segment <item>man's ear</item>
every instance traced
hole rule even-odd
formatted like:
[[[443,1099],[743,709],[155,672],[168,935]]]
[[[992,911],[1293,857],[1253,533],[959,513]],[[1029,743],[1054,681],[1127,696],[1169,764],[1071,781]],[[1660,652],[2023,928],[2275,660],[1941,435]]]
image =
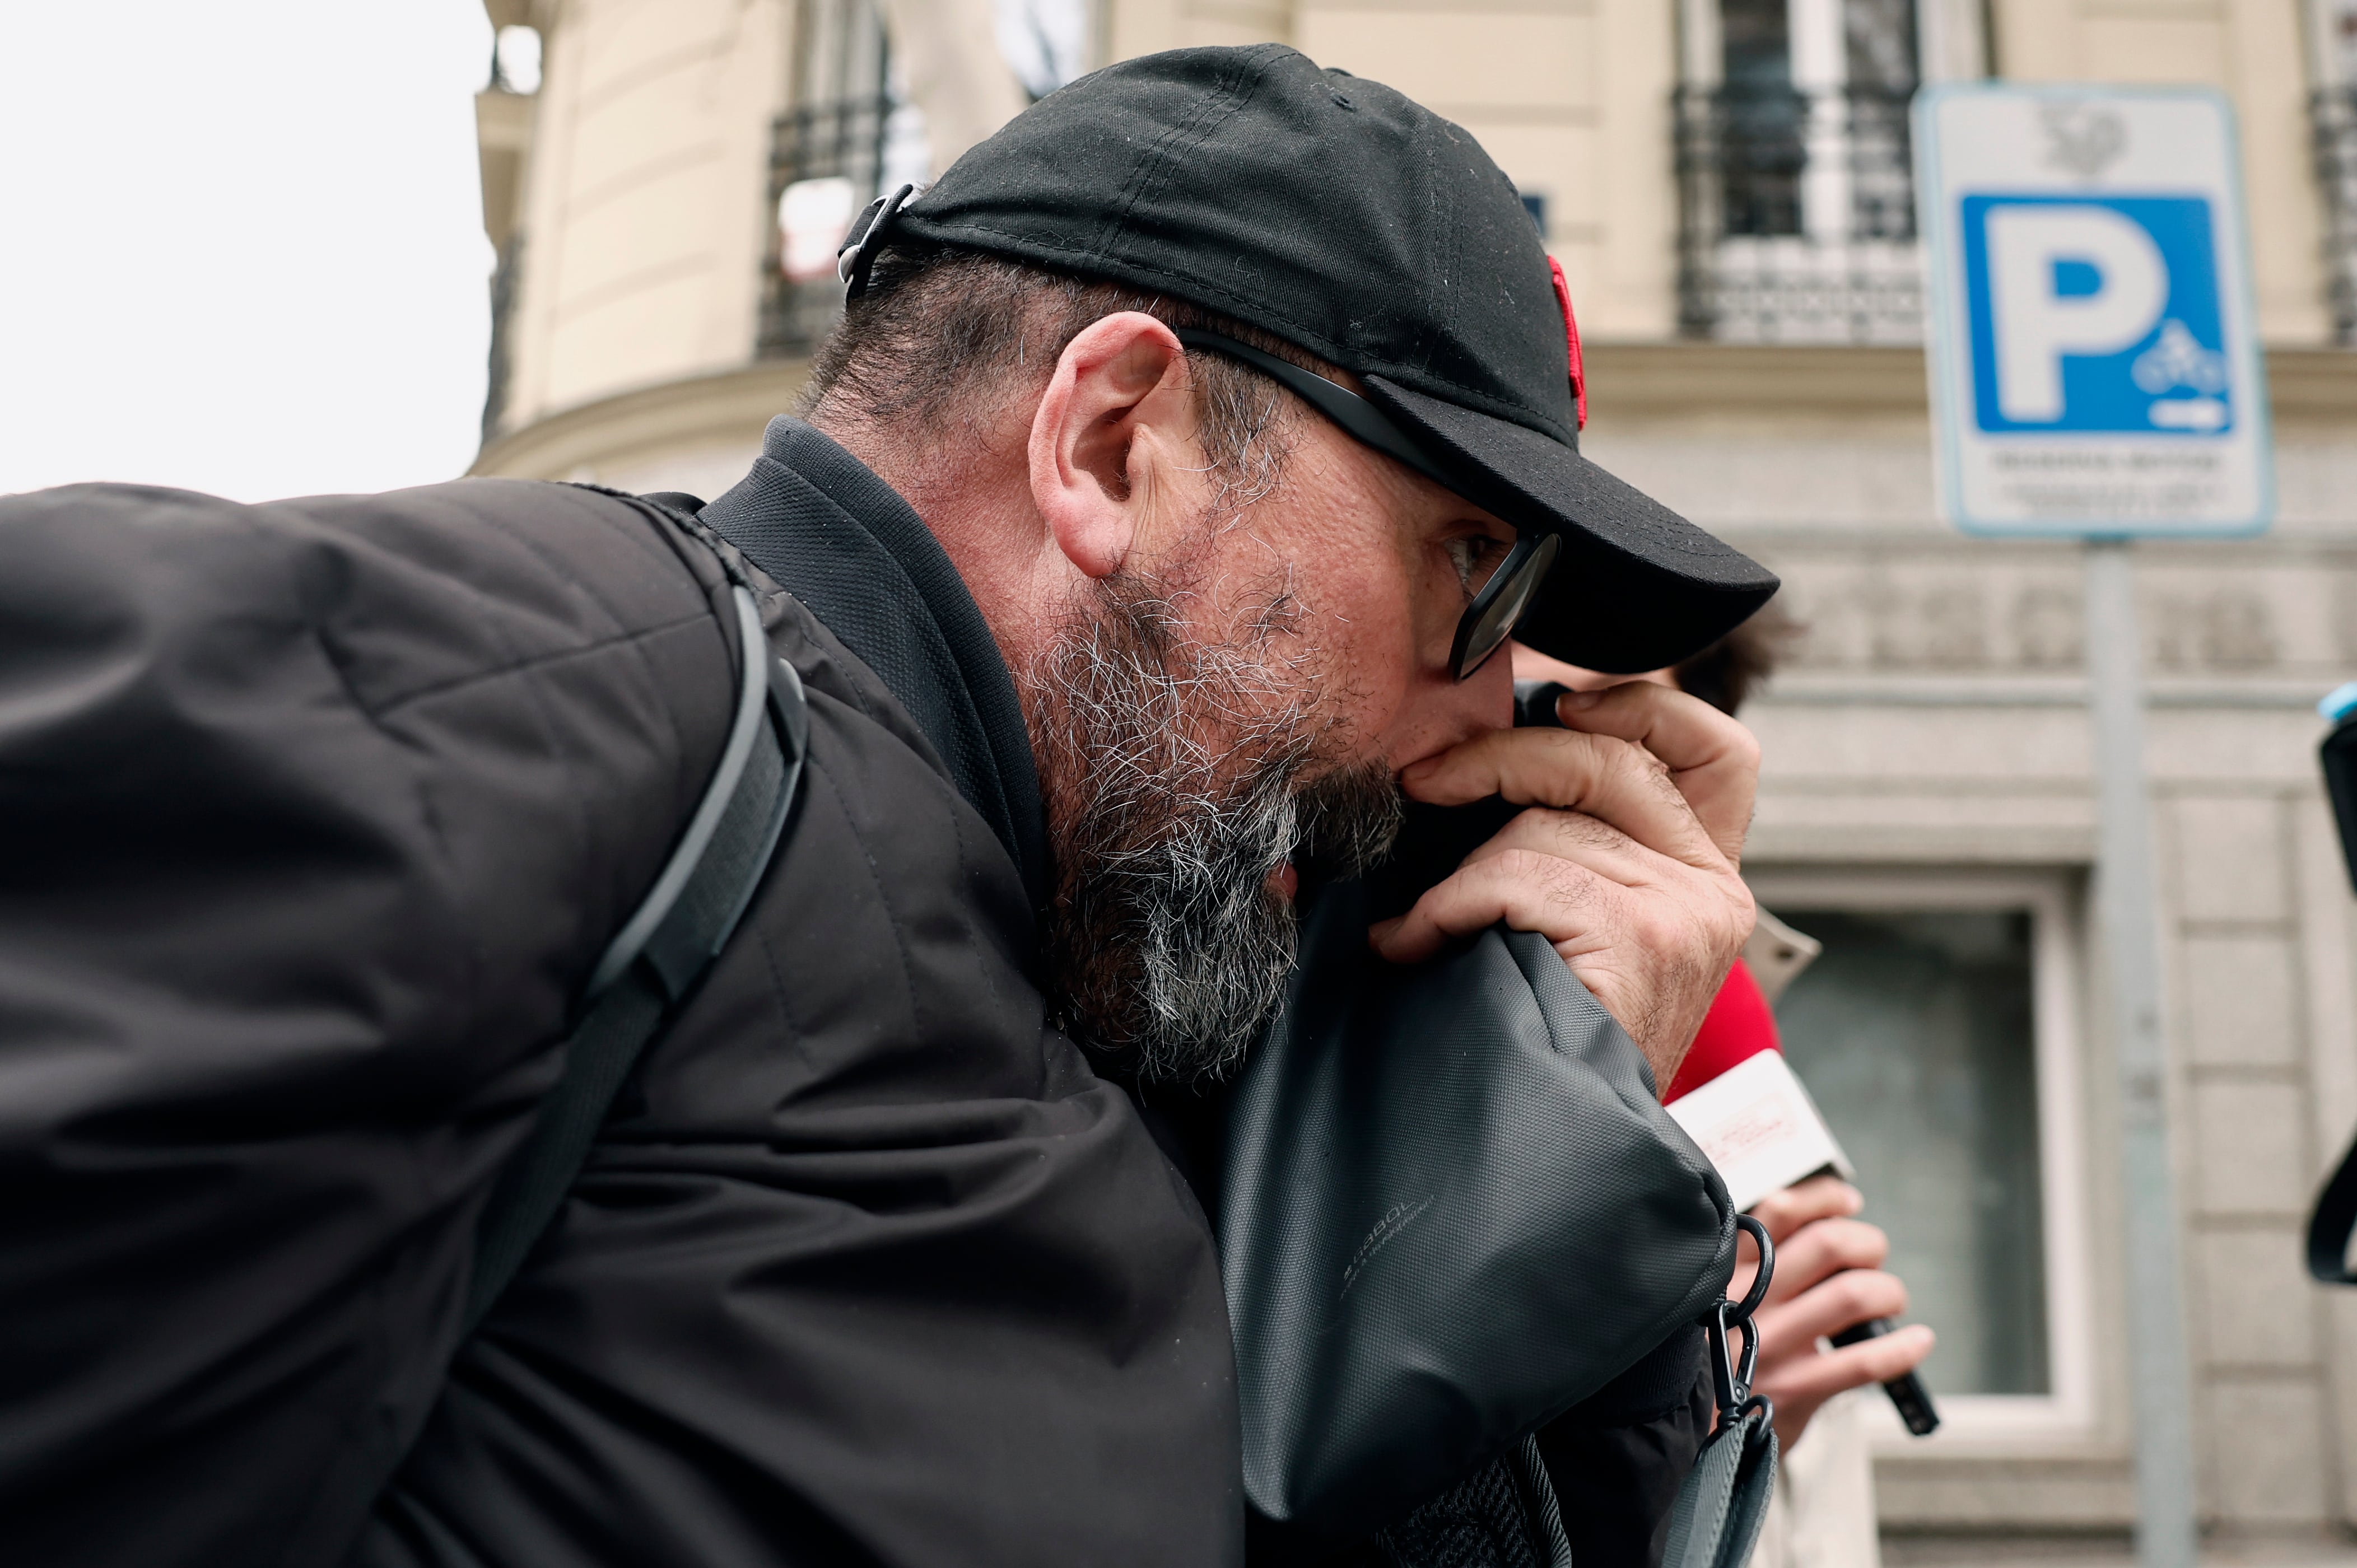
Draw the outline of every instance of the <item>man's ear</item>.
[[[1118,569],[1136,541],[1142,523],[1178,500],[1168,493],[1202,463],[1195,434],[1194,408],[1184,351],[1166,324],[1142,312],[1126,312],[1102,318],[1079,334],[1063,351],[1035,413],[1028,452],[1032,497],[1063,555],[1086,576],[1102,579]]]

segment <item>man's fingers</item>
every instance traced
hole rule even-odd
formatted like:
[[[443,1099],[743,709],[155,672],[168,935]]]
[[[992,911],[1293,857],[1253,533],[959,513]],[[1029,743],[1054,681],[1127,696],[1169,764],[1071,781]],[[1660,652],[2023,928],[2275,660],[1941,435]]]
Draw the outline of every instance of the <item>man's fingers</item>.
[[[1850,1389],[1893,1380],[1918,1367],[1934,1348],[1935,1336],[1926,1325],[1910,1325],[1877,1338],[1818,1354],[1793,1358],[1777,1367],[1772,1376],[1763,1374],[1754,1386],[1776,1402],[1781,1414],[1788,1401],[1804,1402],[1813,1409],[1831,1396]]]
[[[1753,810],[1760,750],[1750,732],[1731,716],[1688,694],[1652,682],[1631,682],[1597,692],[1569,693],[1558,700],[1557,717],[1572,730],[1613,736],[1642,747],[1666,764],[1674,785],[1687,800],[1708,833],[1730,863],[1738,862]]]
[[[1816,1176],[1771,1194],[1756,1204],[1750,1212],[1765,1225],[1772,1243],[1780,1247],[1803,1226],[1822,1219],[1854,1217],[1863,1206],[1862,1194],[1835,1176]]]
[[[1813,1412],[1829,1398],[1850,1389],[1892,1380],[1920,1365],[1932,1348],[1936,1339],[1927,1326],[1911,1325],[1859,1344],[1818,1352],[1811,1340],[1796,1346],[1779,1331],[1763,1339],[1760,1372],[1753,1387],[1774,1402],[1778,1437],[1785,1443],[1797,1442]],[[1770,1339],[1784,1340],[1772,1349]]]
[[[1696,867],[1717,869],[1728,864],[1717,843],[1671,779],[1668,768],[1643,748],[1613,736],[1544,728],[1495,729],[1409,767],[1401,775],[1403,786],[1415,800],[1452,806],[1499,795],[1514,803],[1575,811],[1605,822],[1642,844]]]
[[[1498,923],[1546,937],[1579,979],[1639,1045],[1660,1082],[1670,1081],[1754,916],[1750,895],[1660,757],[1638,741],[1601,733],[1533,728],[1487,732],[1402,770],[1402,786],[1413,798],[1437,804],[1460,804],[1493,796],[1541,810],[1526,812],[1402,916],[1372,928],[1371,941],[1394,962],[1419,962],[1449,941]],[[1622,725],[1636,737],[1669,736],[1664,743],[1701,757],[1691,734],[1711,727],[1689,714],[1654,723],[1640,714]],[[1723,770],[1744,748],[1727,743],[1700,765]]]
[[[1761,1328],[1763,1357],[1773,1350],[1785,1355],[1813,1348],[1816,1340],[1873,1318],[1890,1318],[1905,1315],[1909,1297],[1904,1283],[1893,1274],[1873,1269],[1856,1269],[1835,1274],[1795,1297],[1763,1307],[1758,1315]]]
[[[1517,851],[1529,851],[1574,861],[1625,886],[1640,886],[1660,881],[1672,872],[1673,863],[1604,822],[1580,813],[1534,807],[1520,813],[1508,825],[1466,857],[1463,865]]]
[[[1608,945],[1620,926],[1614,906],[1628,897],[1624,889],[1594,871],[1569,859],[1518,849],[1470,863],[1427,891],[1405,916],[1375,925],[1371,933],[1376,950],[1391,962],[1416,962],[1435,953],[1450,939],[1477,932],[1502,920],[1514,929],[1534,931],[1556,942],[1579,938],[1598,946]]]
[[[1768,1298],[1770,1305],[1784,1303],[1846,1270],[1877,1269],[1887,1260],[1888,1236],[1878,1228],[1835,1213],[1813,1219],[1779,1237],[1770,1231],[1776,1249],[1775,1270]],[[1747,1236],[1739,1239],[1738,1266],[1728,1288],[1731,1298],[1748,1292],[1756,1271],[1757,1252]]]
[[[1786,1302],[1846,1271],[1878,1269],[1889,1256],[1887,1234],[1875,1226],[1846,1218],[1825,1218],[1803,1226],[1777,1249],[1776,1264],[1768,1299],[1772,1304]]]
[[[1897,1328],[1890,1334],[1832,1350],[1825,1359],[1844,1358],[1862,1383],[1891,1381],[1920,1367],[1936,1346],[1936,1334],[1928,1325],[1915,1324]]]

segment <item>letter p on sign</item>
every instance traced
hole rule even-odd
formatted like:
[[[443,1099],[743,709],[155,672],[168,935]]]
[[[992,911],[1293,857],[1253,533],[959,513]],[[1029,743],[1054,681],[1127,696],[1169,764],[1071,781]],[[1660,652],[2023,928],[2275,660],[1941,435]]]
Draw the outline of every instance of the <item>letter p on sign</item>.
[[[1996,340],[1997,403],[2004,419],[2018,424],[2053,424],[2064,416],[2062,356],[2111,355],[2138,345],[2158,323],[2168,296],[2168,273],[2158,247],[2147,231],[2112,209],[2096,205],[2023,204],[1995,207],[1986,214],[1987,263]]]

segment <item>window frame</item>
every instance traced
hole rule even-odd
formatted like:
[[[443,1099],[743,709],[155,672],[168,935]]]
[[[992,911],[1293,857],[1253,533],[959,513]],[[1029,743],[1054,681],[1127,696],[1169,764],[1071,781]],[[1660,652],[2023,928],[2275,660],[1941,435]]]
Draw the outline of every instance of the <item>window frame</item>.
[[[2087,1167],[2089,1152],[2084,1041],[2083,924],[2077,876],[2067,871],[1779,866],[1746,874],[1757,901],[1806,932],[1809,911],[1876,912],[2021,909],[2031,915],[2031,987],[2034,1069],[2038,1096],[2050,1391],[2043,1394],[1943,1394],[1938,1387],[1937,1351],[1925,1375],[1943,1416],[1943,1427],[1928,1439],[1910,1436],[1886,1399],[1867,1401],[1869,1434],[1877,1454],[1910,1454],[2016,1446],[2024,1440],[2083,1439],[2095,1435],[2098,1416]]]
[[[1774,94],[1745,110],[1742,99],[1724,96],[1724,0],[1678,0],[1679,83],[1674,98],[1674,149],[1680,200],[1679,321],[1681,333],[1720,341],[1912,345],[1921,343],[1924,253],[1915,232],[1906,101],[1850,83],[1846,0],[1786,0],[1788,74],[1799,99],[1791,153],[1801,160],[1793,175],[1797,230],[1732,232],[1730,208],[1744,211],[1779,183],[1771,167],[1765,177],[1738,177],[1748,158],[1764,156],[1773,165],[1778,136],[1754,142],[1739,123],[1763,112],[1774,120]],[[1916,83],[1979,79],[1991,71],[1990,0],[1913,0]]]
[[[1918,70],[1921,82],[1982,79],[1996,74],[1990,30],[1990,0],[1916,0]],[[1690,85],[1713,85],[1718,81],[1719,0],[1678,0],[1681,79]],[[2312,15],[2319,15],[2329,0],[2306,0]],[[1812,6],[1825,0],[1798,0],[1798,5]]]

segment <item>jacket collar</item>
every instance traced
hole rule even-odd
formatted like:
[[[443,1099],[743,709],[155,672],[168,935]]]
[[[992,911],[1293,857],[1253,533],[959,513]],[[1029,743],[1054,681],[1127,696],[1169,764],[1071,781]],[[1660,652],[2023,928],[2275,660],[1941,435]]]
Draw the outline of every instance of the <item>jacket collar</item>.
[[[1044,906],[1050,883],[1043,807],[1028,732],[1012,679],[984,618],[947,554],[912,508],[878,476],[829,437],[799,420],[780,415],[765,431],[763,453],[745,479],[705,508],[701,518],[799,600],[885,683],[935,747],[959,792],[988,822],[1020,871],[1036,909]]]

